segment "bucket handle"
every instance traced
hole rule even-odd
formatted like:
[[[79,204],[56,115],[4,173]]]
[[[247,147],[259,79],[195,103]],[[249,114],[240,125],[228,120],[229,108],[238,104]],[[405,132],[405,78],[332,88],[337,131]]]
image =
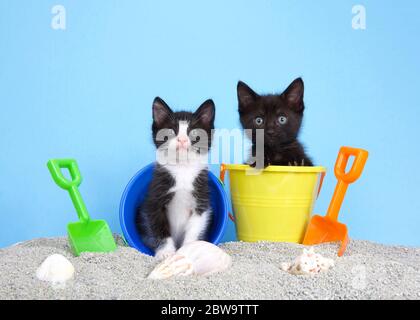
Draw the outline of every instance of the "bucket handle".
[[[225,184],[224,179],[225,181],[226,168],[225,164],[222,163],[220,167],[220,174],[219,178],[224,188]],[[233,222],[235,222],[235,217],[230,213],[232,212],[228,212],[229,219]]]
[[[224,186],[225,172],[226,174],[226,168],[225,164],[222,163],[220,167],[220,180]]]
[[[326,173],[327,172],[322,172],[321,175],[319,185],[317,194],[317,198],[318,198],[323,184]]]

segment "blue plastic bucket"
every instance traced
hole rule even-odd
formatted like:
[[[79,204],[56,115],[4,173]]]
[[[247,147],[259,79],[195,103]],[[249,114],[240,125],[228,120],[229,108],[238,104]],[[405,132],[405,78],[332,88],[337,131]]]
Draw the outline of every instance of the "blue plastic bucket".
[[[122,196],[120,204],[120,224],[125,239],[130,246],[146,254],[150,255],[154,254],[153,250],[146,246],[143,242],[136,226],[136,216],[138,207],[142,204],[147,193],[148,187],[152,179],[155,164],[153,163],[140,170],[130,181],[126,187]],[[228,199],[222,184],[218,178],[209,171],[209,182],[213,220],[210,229],[209,235],[207,241],[218,244],[223,236],[227,224],[228,212]]]

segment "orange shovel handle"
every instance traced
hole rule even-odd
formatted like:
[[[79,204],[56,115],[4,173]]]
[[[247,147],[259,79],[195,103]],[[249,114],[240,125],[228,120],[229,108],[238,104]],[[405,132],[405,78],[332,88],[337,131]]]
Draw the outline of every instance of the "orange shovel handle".
[[[360,177],[367,159],[368,157],[368,152],[362,149],[347,147],[341,147],[337,158],[334,171],[337,179],[341,180],[349,184],[355,181]],[[352,167],[348,173],[345,172],[350,155],[355,157]]]
[[[364,168],[366,161],[368,157],[368,152],[362,149],[347,147],[341,147],[337,158],[334,171],[337,178],[338,182],[336,187],[331,201],[327,213],[327,217],[332,220],[336,221],[338,217],[339,211],[343,201],[348,185],[356,181],[360,176]],[[354,161],[352,166],[350,170],[346,173],[346,169],[348,162],[350,156],[355,156]]]

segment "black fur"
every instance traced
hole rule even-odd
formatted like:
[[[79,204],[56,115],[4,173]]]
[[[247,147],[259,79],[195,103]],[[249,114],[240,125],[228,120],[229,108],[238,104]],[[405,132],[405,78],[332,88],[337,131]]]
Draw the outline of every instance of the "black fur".
[[[151,183],[145,200],[142,205],[138,210],[137,219],[137,226],[143,240],[144,244],[153,249],[153,250],[162,245],[161,241],[170,236],[170,232],[169,223],[166,214],[166,207],[172,199],[174,195],[173,193],[168,193],[168,190],[175,185],[175,181],[165,168],[158,164],[156,164]]]
[[[194,188],[193,195],[196,200],[196,212],[201,215],[202,213],[210,207],[210,192],[208,178],[208,170],[202,170],[195,180],[193,186]],[[199,240],[203,240],[207,238],[209,227],[200,236]],[[212,225],[212,220],[210,220],[208,226]]]
[[[292,82],[288,88],[281,94],[259,95],[244,83],[240,81],[237,86],[238,104],[238,108],[241,123],[244,129],[251,129],[252,155],[255,156],[256,150],[256,129],[264,129],[264,167],[271,165],[298,165],[313,166],[312,160],[306,154],[302,145],[298,140],[298,136],[302,121],[304,109],[303,94],[304,96],[304,83],[300,77]],[[286,117],[286,123],[282,124],[279,121],[280,117]],[[263,119],[263,123],[259,125],[257,118]],[[250,164],[255,167],[255,162]]]

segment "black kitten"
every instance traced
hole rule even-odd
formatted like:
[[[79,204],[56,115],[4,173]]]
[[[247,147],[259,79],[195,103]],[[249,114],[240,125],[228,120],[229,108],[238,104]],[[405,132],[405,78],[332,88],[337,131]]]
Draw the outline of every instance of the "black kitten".
[[[157,258],[162,259],[171,255],[184,244],[192,241],[205,239],[211,219],[210,195],[209,193],[207,159],[208,151],[211,145],[211,132],[214,127],[215,107],[212,100],[207,100],[194,113],[188,112],[173,112],[161,98],[155,98],[153,105],[153,140],[157,148],[157,155],[158,159],[150,186],[143,204],[138,210],[137,217],[137,227],[145,244],[154,250]]]
[[[313,166],[311,159],[305,153],[301,144],[297,139],[303,117],[304,107],[303,97],[304,95],[304,83],[300,77],[292,82],[286,90],[281,94],[259,95],[243,82],[238,82],[237,91],[239,106],[240,121],[244,129],[249,129],[247,132],[252,141],[252,153],[248,163],[254,167],[257,163],[252,159],[256,154],[256,133],[257,129],[264,129],[264,167],[271,165],[296,165]]]

